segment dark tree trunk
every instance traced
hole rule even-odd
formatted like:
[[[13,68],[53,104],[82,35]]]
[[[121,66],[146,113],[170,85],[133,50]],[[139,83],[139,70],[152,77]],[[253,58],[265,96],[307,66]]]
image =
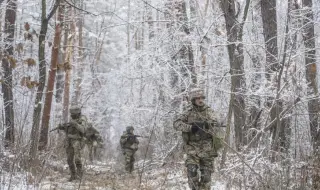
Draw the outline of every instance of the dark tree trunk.
[[[68,10],[66,7],[65,3],[63,3],[62,2],[61,7],[63,11],[64,19],[63,32],[64,30],[63,39],[63,54],[62,52],[59,56],[59,64],[57,68],[56,85],[56,101],[57,103],[61,103],[63,98],[64,84],[64,75],[65,67],[66,53],[68,37],[68,29],[69,25],[67,24],[66,23],[69,17],[67,12]]]
[[[10,0],[7,5],[5,16],[5,32],[6,36],[4,40],[5,42],[5,49],[2,56],[2,67],[4,74],[2,84],[2,90],[4,103],[5,117],[5,125],[6,129],[5,136],[5,147],[12,147],[15,141],[14,130],[14,114],[13,95],[12,86],[13,88],[12,77],[12,72],[14,64],[13,51],[13,45],[15,29],[16,15],[16,10],[17,8],[16,1]],[[0,5],[3,4],[1,0]]]
[[[277,32],[277,28],[276,5],[276,0],[262,0],[260,1],[261,9],[261,13],[263,25],[263,30],[264,38],[266,49],[266,64],[265,68],[266,72],[266,77],[270,86],[271,86],[270,90],[275,92],[275,86],[276,86],[272,80],[272,78],[278,70],[279,66],[278,59]],[[273,97],[269,97],[267,101],[267,105],[270,109],[271,108],[270,115],[271,121],[275,120],[277,115],[276,108],[278,106],[276,102],[275,106],[271,107],[274,99]],[[272,129],[273,137],[275,136],[276,130],[276,122],[273,123]],[[279,110],[281,109],[280,107]]]
[[[63,20],[63,17],[61,8],[59,8],[58,15],[58,22],[55,27],[55,33],[54,40],[52,48],[51,63],[49,74],[47,82],[47,87],[45,101],[42,118],[42,123],[40,132],[39,149],[40,150],[44,150],[48,142],[48,133],[50,117],[52,101],[54,86],[56,73],[58,58],[59,51],[60,47],[61,31],[61,24]]]
[[[231,84],[234,96],[233,104],[234,123],[235,129],[235,134],[237,149],[239,150],[241,146],[247,144],[247,139],[245,138],[246,132],[246,125],[245,127],[246,115],[245,110],[246,108],[244,95],[246,84],[245,80],[244,63],[243,45],[242,41],[243,33],[243,26],[246,19],[247,11],[246,7],[245,12],[243,19],[242,24],[239,25],[237,21],[235,2],[234,0],[222,0],[220,5],[224,14],[226,25],[228,43],[227,47],[228,51],[230,64]],[[251,3],[247,0],[247,6]],[[240,42],[237,46],[235,42]]]
[[[34,163],[33,162],[36,158],[38,146],[39,136],[40,117],[42,106],[42,100],[46,77],[46,73],[45,52],[45,39],[47,32],[48,27],[48,23],[51,17],[52,17],[60,2],[60,0],[56,0],[53,8],[47,17],[46,12],[46,0],[42,0],[42,6],[41,27],[39,37],[39,50],[38,54],[39,60],[39,84],[35,101],[33,117],[33,122],[30,140],[31,138],[30,152],[29,152],[31,167]]]
[[[283,119],[279,117],[280,113],[284,110],[284,103],[281,99],[279,93],[282,75],[283,68],[280,67],[281,64],[278,60],[277,32],[277,19],[276,0],[261,0],[261,12],[263,24],[263,30],[264,38],[266,49],[266,76],[271,92],[278,94],[273,97],[268,97],[267,105],[270,109],[271,107],[270,114],[271,121],[274,121],[271,128],[272,136],[272,148],[274,152],[278,152],[279,150],[284,153],[287,148],[287,134],[289,126],[287,119]],[[283,67],[286,60],[285,55],[282,64]],[[272,160],[276,159],[273,155]],[[284,48],[287,49],[287,46]]]
[[[68,46],[66,50],[65,70],[65,84],[64,88],[63,105],[63,122],[67,122],[68,120],[69,113],[70,93],[70,85],[71,73],[73,57],[73,47],[75,34],[74,9],[71,7],[69,7],[69,18],[74,21],[70,23],[69,27],[71,35],[68,42]]]
[[[315,40],[314,27],[313,20],[314,22],[312,7],[313,5],[312,0],[303,0],[303,8],[306,12],[303,18],[305,18],[303,22],[304,27],[303,30],[303,37],[305,49],[305,57],[306,73],[306,77],[308,88],[307,94],[309,99],[308,102],[309,121],[313,150],[313,157],[314,165],[313,169],[312,176],[313,189],[320,189],[320,131],[318,122],[319,120],[318,116],[319,112],[319,98],[317,82],[316,52],[315,47]]]

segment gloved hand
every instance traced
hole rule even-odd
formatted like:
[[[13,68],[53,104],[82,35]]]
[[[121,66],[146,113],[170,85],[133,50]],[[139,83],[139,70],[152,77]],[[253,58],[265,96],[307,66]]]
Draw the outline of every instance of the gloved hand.
[[[205,123],[203,122],[196,121],[198,122],[192,122],[191,125],[192,125],[191,130],[192,133],[196,133],[198,130],[202,130],[204,127]]]
[[[135,136],[134,135],[130,135],[127,137],[127,141],[134,143],[135,141]]]

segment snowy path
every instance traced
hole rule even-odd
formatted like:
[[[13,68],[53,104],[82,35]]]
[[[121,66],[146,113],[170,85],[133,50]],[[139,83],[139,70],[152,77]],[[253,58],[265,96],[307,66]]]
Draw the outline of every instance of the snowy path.
[[[77,190],[75,189],[83,190],[168,190],[188,190],[188,188],[185,168],[183,163],[178,163],[163,165],[150,164],[144,163],[144,168],[142,162],[136,164],[136,168],[133,174],[126,174],[123,170],[124,166],[110,162],[108,164],[101,162],[96,162],[93,164],[87,164],[85,167],[85,172],[82,180],[76,180],[72,182],[68,182],[69,174],[68,167],[63,163],[50,162],[48,168],[39,185],[31,185],[34,180],[26,175],[20,175],[20,181],[16,178],[9,189],[16,190],[20,189],[41,190]],[[216,182],[212,189],[217,190],[222,190],[226,189],[224,185]],[[4,189],[8,189],[8,185],[2,184],[0,186],[0,190]],[[141,172],[143,167],[143,172]]]

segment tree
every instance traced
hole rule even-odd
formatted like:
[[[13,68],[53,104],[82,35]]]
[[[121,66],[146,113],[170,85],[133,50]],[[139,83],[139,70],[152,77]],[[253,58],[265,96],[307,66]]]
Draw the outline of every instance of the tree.
[[[225,18],[228,44],[227,47],[229,56],[232,92],[234,100],[229,101],[233,103],[234,125],[235,129],[235,140],[238,150],[243,145],[247,144],[247,140],[245,139],[246,131],[247,131],[245,125],[246,119],[246,115],[245,111],[246,107],[244,95],[246,84],[245,80],[244,63],[243,45],[242,41],[243,37],[243,27],[246,20],[249,6],[251,0],[247,0],[242,20],[239,25],[236,16],[240,14],[236,12],[236,1],[232,0],[222,0],[220,3],[221,8]]]
[[[51,63],[49,74],[47,82],[47,87],[45,101],[42,118],[42,123],[40,132],[39,149],[39,150],[43,150],[46,146],[48,141],[48,133],[50,117],[52,101],[54,86],[56,74],[58,59],[59,52],[60,48],[61,34],[63,19],[63,10],[61,6],[58,10],[58,22],[56,23],[54,40],[52,48]]]
[[[2,67],[4,72],[4,76],[2,80],[2,89],[4,105],[5,113],[5,124],[6,128],[5,137],[5,147],[9,147],[13,145],[15,141],[14,134],[14,115],[13,94],[12,89],[13,85],[12,80],[12,71],[15,66],[16,62],[13,56],[14,52],[13,51],[13,45],[15,29],[16,15],[17,5],[15,0],[9,0],[6,10],[5,15],[5,32],[6,36],[4,40],[5,42],[5,49],[2,56]],[[1,0],[0,4],[1,6],[2,2]]]
[[[83,75],[84,70],[83,57],[83,21],[84,23],[83,13],[80,13],[80,14],[77,20],[78,30],[78,42],[79,46],[78,50],[78,54],[77,65],[78,63],[76,82],[75,96],[74,103],[75,105],[79,105],[80,103],[81,86]],[[83,0],[81,0],[79,1],[79,5],[78,7],[82,8],[83,6]]]
[[[314,26],[313,22],[314,20],[313,16],[312,5],[313,5],[312,0],[303,0],[303,10],[305,11],[303,23],[303,40],[305,48],[305,59],[306,75],[306,79],[308,87],[307,93],[308,97],[308,104],[309,122],[311,135],[311,139],[313,150],[313,158],[314,164],[312,177],[313,185],[313,189],[320,189],[320,168],[319,170],[320,162],[320,136],[319,123],[318,125],[319,120],[318,116],[319,112],[319,95],[317,81],[316,53],[315,44],[315,39]]]
[[[281,85],[282,75],[285,67],[285,63],[287,60],[287,51],[289,43],[288,44],[289,22],[289,13],[286,25],[286,41],[284,49],[284,54],[281,63],[278,59],[279,53],[278,54],[277,35],[277,11],[276,0],[260,0],[261,9],[261,13],[263,28],[263,32],[265,44],[266,52],[266,64],[265,68],[266,72],[266,77],[268,82],[269,90],[271,90],[272,94],[276,94],[275,96],[271,96],[267,98],[267,105],[270,110],[271,125],[272,139],[272,149],[275,153],[280,151],[285,153],[289,147],[288,145],[289,143],[288,134],[290,130],[289,120],[281,118],[285,115],[281,114],[284,111],[285,103],[281,98]],[[272,155],[272,161],[275,161],[275,154]],[[290,11],[290,7],[288,7],[288,14]]]
[[[69,111],[70,95],[70,85],[72,64],[74,37],[75,39],[75,24],[74,19],[75,21],[74,15],[74,11],[73,7],[70,6],[68,10],[69,10],[69,18],[74,21],[70,23],[68,28],[65,29],[70,30],[69,36],[70,35],[69,39],[67,40],[67,44],[65,60],[64,68],[65,70],[65,84],[64,88],[63,105],[63,122],[67,122],[68,120]]]
[[[173,43],[170,49],[169,53],[172,60],[172,67],[174,68],[171,72],[171,87],[179,92],[183,91],[188,89],[190,85],[195,87],[197,83],[197,74],[196,76],[194,57],[192,46],[190,39],[190,27],[188,26],[189,20],[187,13],[187,9],[186,2],[182,0],[176,1],[171,0],[166,3],[167,10],[166,18],[172,21],[167,24],[168,33]],[[180,103],[175,101],[172,105],[175,107]],[[179,74],[177,72],[181,73],[181,78],[179,78]],[[172,22],[177,19],[176,23]]]
[[[32,166],[34,159],[36,159],[39,138],[39,134],[40,116],[42,108],[42,101],[43,91],[45,86],[46,74],[45,51],[45,40],[47,32],[48,26],[49,21],[54,14],[60,3],[60,0],[56,0],[54,5],[52,9],[48,15],[46,15],[46,0],[42,0],[41,27],[39,37],[39,50],[38,54],[39,64],[39,84],[35,101],[33,117],[33,121],[31,133],[31,142],[29,154],[31,163]]]

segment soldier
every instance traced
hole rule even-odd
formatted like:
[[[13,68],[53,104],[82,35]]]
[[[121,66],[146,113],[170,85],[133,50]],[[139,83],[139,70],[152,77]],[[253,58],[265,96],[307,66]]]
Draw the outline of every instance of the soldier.
[[[120,139],[120,143],[123,154],[125,157],[125,170],[130,173],[133,171],[134,167],[134,160],[135,162],[134,155],[136,151],[137,151],[139,142],[137,138],[133,133],[134,129],[132,126],[128,126],[124,132]]]
[[[69,167],[71,176],[70,177],[69,181],[72,181],[77,179],[81,179],[83,170],[82,172],[81,151],[84,146],[84,140],[85,132],[87,124],[87,120],[85,116],[81,115],[81,108],[77,107],[71,107],[70,110],[71,117],[71,121],[68,123],[63,124],[59,124],[59,126],[51,131],[56,130],[63,130],[66,134],[65,149],[66,147],[67,160]]]
[[[221,144],[218,143],[215,135],[216,118],[213,110],[204,103],[205,96],[203,90],[199,89],[194,89],[188,94],[192,104],[188,110],[187,110],[180,116],[174,121],[173,125],[175,129],[182,132],[182,136],[184,141],[184,150],[187,155],[187,160],[186,158],[185,164],[187,168],[188,181],[189,187],[193,190],[210,190],[211,180],[211,174],[213,171],[213,166],[214,158],[218,156],[217,151]],[[198,169],[200,170],[201,176],[199,181]]]
[[[88,123],[86,131],[86,136],[85,134],[86,140],[86,144],[88,148],[89,152],[89,156],[90,162],[93,162],[93,160],[97,155],[97,149],[99,148],[103,148],[103,139],[98,130],[96,128],[95,129],[91,123]]]

